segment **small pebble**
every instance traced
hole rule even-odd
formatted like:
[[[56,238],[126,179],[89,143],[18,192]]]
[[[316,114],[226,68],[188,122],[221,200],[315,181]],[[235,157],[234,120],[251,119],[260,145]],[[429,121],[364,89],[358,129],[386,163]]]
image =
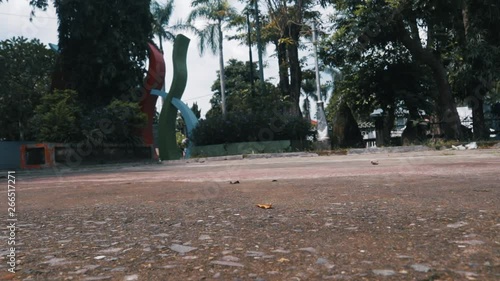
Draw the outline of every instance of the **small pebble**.
[[[375,275],[384,276],[391,276],[396,274],[396,272],[392,270],[383,269],[380,269],[376,270],[372,270],[372,271]]]
[[[410,266],[412,267],[411,268],[418,272],[428,272],[432,269],[428,266],[423,264],[414,264]]]
[[[139,276],[136,274],[132,275],[129,275],[125,276],[123,280],[126,281],[134,281],[139,280]]]

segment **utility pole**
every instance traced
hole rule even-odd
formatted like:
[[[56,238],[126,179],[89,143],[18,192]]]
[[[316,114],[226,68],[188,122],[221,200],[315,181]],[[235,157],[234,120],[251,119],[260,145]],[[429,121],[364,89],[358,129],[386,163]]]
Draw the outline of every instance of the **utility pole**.
[[[259,73],[259,78],[261,81],[261,92],[261,96],[265,94],[264,73],[263,66],[262,51],[262,47],[261,30],[259,13],[258,0],[253,0],[256,25],[257,47],[258,51]]]
[[[329,143],[328,127],[324,110],[324,106],[321,97],[321,90],[320,75],[318,57],[318,48],[317,50],[318,41],[316,21],[313,21],[313,43],[315,62],[316,81],[317,99],[317,121],[318,119],[317,127],[318,141],[324,144],[325,148],[329,148],[330,144]]]
[[[313,24],[313,44],[314,48],[315,66],[316,82],[317,98],[318,104],[323,102],[321,98],[321,92],[320,75],[318,58],[317,41],[317,30],[316,21],[314,21]]]
[[[250,64],[250,73],[251,87],[251,91],[253,98],[255,95],[254,74],[253,64],[252,45],[251,31],[250,14],[250,6],[246,6],[246,15],[248,34],[249,56]]]

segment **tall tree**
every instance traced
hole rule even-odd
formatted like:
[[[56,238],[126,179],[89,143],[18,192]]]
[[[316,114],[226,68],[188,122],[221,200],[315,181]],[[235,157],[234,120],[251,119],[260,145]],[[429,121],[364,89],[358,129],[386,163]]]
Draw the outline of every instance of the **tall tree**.
[[[273,41],[276,46],[279,68],[279,83],[281,92],[290,99],[291,103],[289,110],[291,114],[299,116],[301,115],[299,103],[301,92],[302,74],[299,53],[300,38],[303,33],[304,29],[310,29],[305,23],[306,19],[310,19],[317,17],[318,13],[310,11],[310,8],[317,2],[312,0],[296,0],[292,1],[270,0],[266,0],[269,16],[269,29],[274,30],[275,36]]]
[[[249,63],[250,77],[252,89],[252,95],[255,96],[255,90],[253,61],[252,46],[252,35],[251,37],[252,30],[250,18],[250,12],[248,8],[248,6],[245,10],[246,17],[247,33],[249,52]],[[260,80],[263,81],[263,79]]]
[[[361,2],[353,0],[332,0],[339,14],[336,21],[337,32],[332,36],[332,42],[336,42],[332,51],[337,58],[344,57],[363,60],[375,52],[379,52],[400,44],[406,49],[414,60],[428,68],[434,79],[438,93],[435,99],[437,107],[436,112],[438,116],[442,131],[447,138],[454,139],[462,139],[462,133],[455,102],[448,78],[444,54],[453,42],[449,31],[451,27],[449,23],[454,10],[450,7],[448,1],[420,1],[414,4],[407,1],[398,0],[374,1]],[[423,30],[427,32],[427,40],[422,40],[420,34]]]
[[[199,38],[199,47],[200,55],[202,55],[207,47],[214,54],[219,54],[219,59],[220,82],[221,102],[222,115],[226,115],[226,99],[224,65],[223,44],[224,38],[223,33],[224,25],[231,17],[238,12],[231,6],[227,0],[194,0],[190,3],[193,8],[187,20],[188,24],[192,24],[196,19],[201,19],[206,21],[205,26],[201,29],[196,29],[196,33]]]
[[[229,40],[238,40],[242,41],[242,44],[246,44],[248,46],[249,58],[249,69],[251,77],[252,85],[252,96],[256,94],[254,80],[253,55],[252,48],[254,40],[254,31],[253,33],[254,26],[250,19],[250,15],[253,14],[253,9],[248,2],[241,14],[237,14],[233,16],[229,22],[228,27],[236,30],[237,34],[228,37]],[[247,2],[244,0],[240,0],[240,2]]]
[[[190,109],[191,109],[192,113],[193,112],[197,119],[200,119],[201,117],[201,109],[199,109],[199,107],[197,103],[198,102],[194,102]]]
[[[262,82],[255,77],[252,77],[249,68],[252,67],[255,73],[257,69],[255,62],[251,65],[247,62],[239,61],[234,59],[230,59],[225,67],[226,83],[226,91],[227,113],[256,113],[269,114],[275,108],[280,109],[282,103],[279,97],[280,96],[275,86],[267,82],[263,83],[266,88],[267,95],[254,98],[252,94],[252,78],[258,87]],[[211,109],[206,114],[208,118],[222,114],[220,103],[221,105],[220,78],[220,73],[219,71],[217,77],[212,86],[213,96],[210,101],[211,105]]]
[[[240,2],[247,3],[241,14],[235,15],[230,22],[230,28],[236,29],[237,33],[229,37],[229,40],[240,40],[242,43],[247,45],[249,49],[249,57],[251,64],[253,61],[252,48],[255,43],[256,45],[258,56],[258,77],[261,81],[265,81],[264,74],[264,68],[263,55],[265,52],[265,45],[261,30],[262,26],[261,21],[262,21],[258,3],[258,0],[240,0]],[[262,83],[258,91],[261,95],[265,95],[266,89]]]
[[[450,66],[452,77],[452,83],[454,90],[462,94],[458,95],[472,108],[473,118],[473,130],[475,139],[486,139],[490,137],[485,123],[484,110],[483,104],[491,95],[495,88],[495,83],[500,80],[500,67],[497,62],[500,60],[500,35],[497,27],[499,23],[500,13],[500,7],[497,1],[491,0],[461,0],[460,9],[456,9],[454,33],[458,39],[458,46],[453,54],[457,59]]]
[[[80,120],[82,117],[82,112],[77,99],[77,92],[70,90],[55,90],[54,92],[44,95],[41,100],[40,104],[35,108],[33,117],[30,121],[33,127],[35,139],[41,142],[57,142],[61,143],[68,142],[76,142],[82,140],[82,133],[80,129]]]
[[[259,72],[259,78],[261,81],[265,81],[264,75],[263,62],[263,55],[264,47],[262,42],[261,27],[260,15],[260,11],[258,3],[258,0],[250,0],[250,1],[249,5],[253,3],[254,18],[256,27],[256,37],[258,54]],[[261,86],[261,95],[265,94],[265,88]]]
[[[151,11],[153,18],[153,34],[158,37],[160,50],[163,52],[163,39],[165,39],[172,42],[175,38],[175,34],[172,32],[175,28],[169,25],[170,20],[174,9],[174,3],[173,5],[174,0],[168,0],[166,4],[162,4],[157,1],[151,2]]]
[[[59,83],[58,88],[67,88],[76,90],[79,95],[79,99],[86,107],[91,108],[108,105],[114,97],[119,97],[123,95],[131,96],[142,83],[144,72],[144,65],[147,54],[147,43],[152,37],[152,18],[150,10],[150,0],[115,0],[109,1],[91,0],[87,1],[65,0],[53,0],[59,20],[59,43],[61,63],[61,79],[64,84]]]
[[[22,37],[17,37],[6,40],[0,42],[0,115],[0,139],[13,140],[23,140],[31,137],[28,125],[28,121],[31,117],[35,107],[39,104],[41,97],[49,91],[51,77],[55,62],[55,53],[49,49],[37,39],[28,40]]]

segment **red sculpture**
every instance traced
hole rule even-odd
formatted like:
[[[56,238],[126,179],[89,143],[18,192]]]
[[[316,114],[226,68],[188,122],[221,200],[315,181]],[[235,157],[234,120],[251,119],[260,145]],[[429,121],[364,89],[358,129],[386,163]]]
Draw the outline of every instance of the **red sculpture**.
[[[154,143],[153,130],[153,121],[156,111],[156,104],[158,96],[154,95],[151,95],[151,90],[154,89],[161,90],[164,84],[166,69],[163,54],[154,44],[148,42],[149,56],[149,65],[147,75],[144,82],[143,95],[140,101],[141,111],[147,114],[148,120],[147,126],[143,128],[141,134],[145,145],[151,145]]]

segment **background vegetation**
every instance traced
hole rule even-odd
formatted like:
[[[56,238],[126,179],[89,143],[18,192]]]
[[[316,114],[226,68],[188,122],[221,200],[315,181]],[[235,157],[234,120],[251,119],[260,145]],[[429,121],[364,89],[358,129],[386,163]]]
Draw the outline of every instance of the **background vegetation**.
[[[452,140],[466,139],[467,133],[462,129],[456,108],[458,104],[472,107],[474,139],[488,139],[490,119],[499,118],[500,110],[500,32],[500,6],[496,0],[423,0],[419,1],[395,0],[373,1],[339,0],[240,1],[245,7],[240,12],[226,0],[193,0],[191,13],[184,22],[173,25],[169,22],[175,6],[172,0],[161,3],[149,0],[77,1],[53,0],[59,20],[59,53],[50,50],[37,40],[15,37],[0,42],[0,139],[75,142],[88,137],[103,119],[111,121],[113,130],[105,135],[109,142],[137,142],[136,133],[146,122],[138,107],[147,54],[147,44],[156,38],[162,48],[165,40],[172,40],[178,30],[191,30],[200,40],[199,51],[209,50],[219,56],[220,64],[212,89],[211,108],[192,137],[199,144],[262,140],[259,131],[270,129],[270,120],[279,116],[285,130],[273,132],[273,139],[293,138],[304,139],[310,128],[311,103],[317,101],[314,73],[302,53],[313,55],[311,41],[313,22],[319,27],[319,67],[333,77],[321,86],[321,99],[327,101],[328,118],[337,133],[357,144],[359,140],[358,122],[373,121],[369,113],[381,108],[384,139],[388,137],[397,116],[407,117],[411,125],[426,120],[434,123],[435,135]],[[248,61],[224,60],[224,40],[236,40],[249,49]],[[264,76],[262,53],[266,46],[273,46],[279,71],[276,83]],[[31,0],[34,11],[48,7],[48,0]],[[197,29],[193,23],[201,19],[207,24]],[[256,45],[258,56],[254,59],[251,47]],[[330,15],[324,14],[327,9],[335,12]]]

